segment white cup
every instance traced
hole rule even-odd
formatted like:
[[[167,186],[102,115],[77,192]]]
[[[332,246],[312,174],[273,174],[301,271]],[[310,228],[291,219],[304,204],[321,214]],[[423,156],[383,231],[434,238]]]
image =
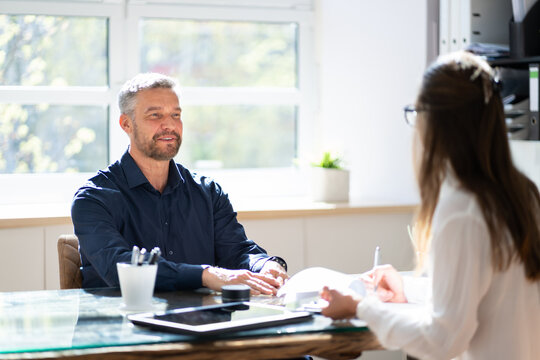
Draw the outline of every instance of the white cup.
[[[150,265],[146,264],[140,266],[127,263],[117,263],[117,268],[123,302],[123,309],[131,311],[143,311],[152,309],[152,300],[157,270],[157,264]]]

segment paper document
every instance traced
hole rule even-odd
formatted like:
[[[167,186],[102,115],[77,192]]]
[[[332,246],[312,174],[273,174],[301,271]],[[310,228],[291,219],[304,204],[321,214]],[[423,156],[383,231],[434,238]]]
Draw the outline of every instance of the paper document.
[[[280,289],[277,294],[278,297],[284,297],[283,303],[289,307],[297,308],[307,304],[316,305],[320,303],[318,301],[320,292],[324,286],[340,290],[345,290],[349,289],[363,296],[366,296],[366,290],[362,281],[358,279],[358,276],[353,276],[333,270],[321,267],[312,267],[301,271],[290,278]]]

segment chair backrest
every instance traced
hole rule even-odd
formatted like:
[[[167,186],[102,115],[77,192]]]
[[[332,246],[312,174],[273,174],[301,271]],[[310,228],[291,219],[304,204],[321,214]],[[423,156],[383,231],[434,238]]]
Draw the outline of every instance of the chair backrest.
[[[57,246],[59,263],[60,289],[67,289],[82,288],[82,274],[80,270],[81,264],[80,255],[78,249],[79,243],[78,238],[74,235],[60,235],[58,239]]]

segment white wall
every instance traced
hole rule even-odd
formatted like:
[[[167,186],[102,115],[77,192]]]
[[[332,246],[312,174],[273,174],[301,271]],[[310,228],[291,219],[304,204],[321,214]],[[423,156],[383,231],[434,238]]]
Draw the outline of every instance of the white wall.
[[[389,0],[385,1],[351,0],[320,0],[316,3],[317,23],[317,54],[320,72],[319,86],[321,135],[319,141],[321,148],[340,151],[344,154],[351,170],[351,198],[358,199],[397,202],[413,202],[417,200],[417,192],[415,187],[410,155],[411,131],[404,122],[402,109],[406,104],[413,103],[426,64],[427,0]]]
[[[540,141],[534,141],[512,140],[510,142],[513,160],[517,168],[519,169],[534,182],[540,190]]]

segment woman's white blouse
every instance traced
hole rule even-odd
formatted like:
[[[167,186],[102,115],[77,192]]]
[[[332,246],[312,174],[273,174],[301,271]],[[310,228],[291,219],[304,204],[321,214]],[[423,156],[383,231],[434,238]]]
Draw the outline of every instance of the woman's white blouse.
[[[491,265],[491,250],[489,234],[480,209],[473,195],[461,189],[451,177],[442,184],[439,201],[434,215],[432,229],[433,238],[429,255],[428,278],[405,281],[405,293],[409,300],[427,298],[425,310],[420,317],[418,312],[409,313],[395,310],[373,297],[367,297],[357,306],[357,316],[367,322],[370,329],[374,331],[382,345],[390,349],[400,348],[412,356],[422,359],[506,359],[535,360],[540,359],[540,282],[531,282],[526,279],[523,265],[514,261],[505,272],[495,271]]]

